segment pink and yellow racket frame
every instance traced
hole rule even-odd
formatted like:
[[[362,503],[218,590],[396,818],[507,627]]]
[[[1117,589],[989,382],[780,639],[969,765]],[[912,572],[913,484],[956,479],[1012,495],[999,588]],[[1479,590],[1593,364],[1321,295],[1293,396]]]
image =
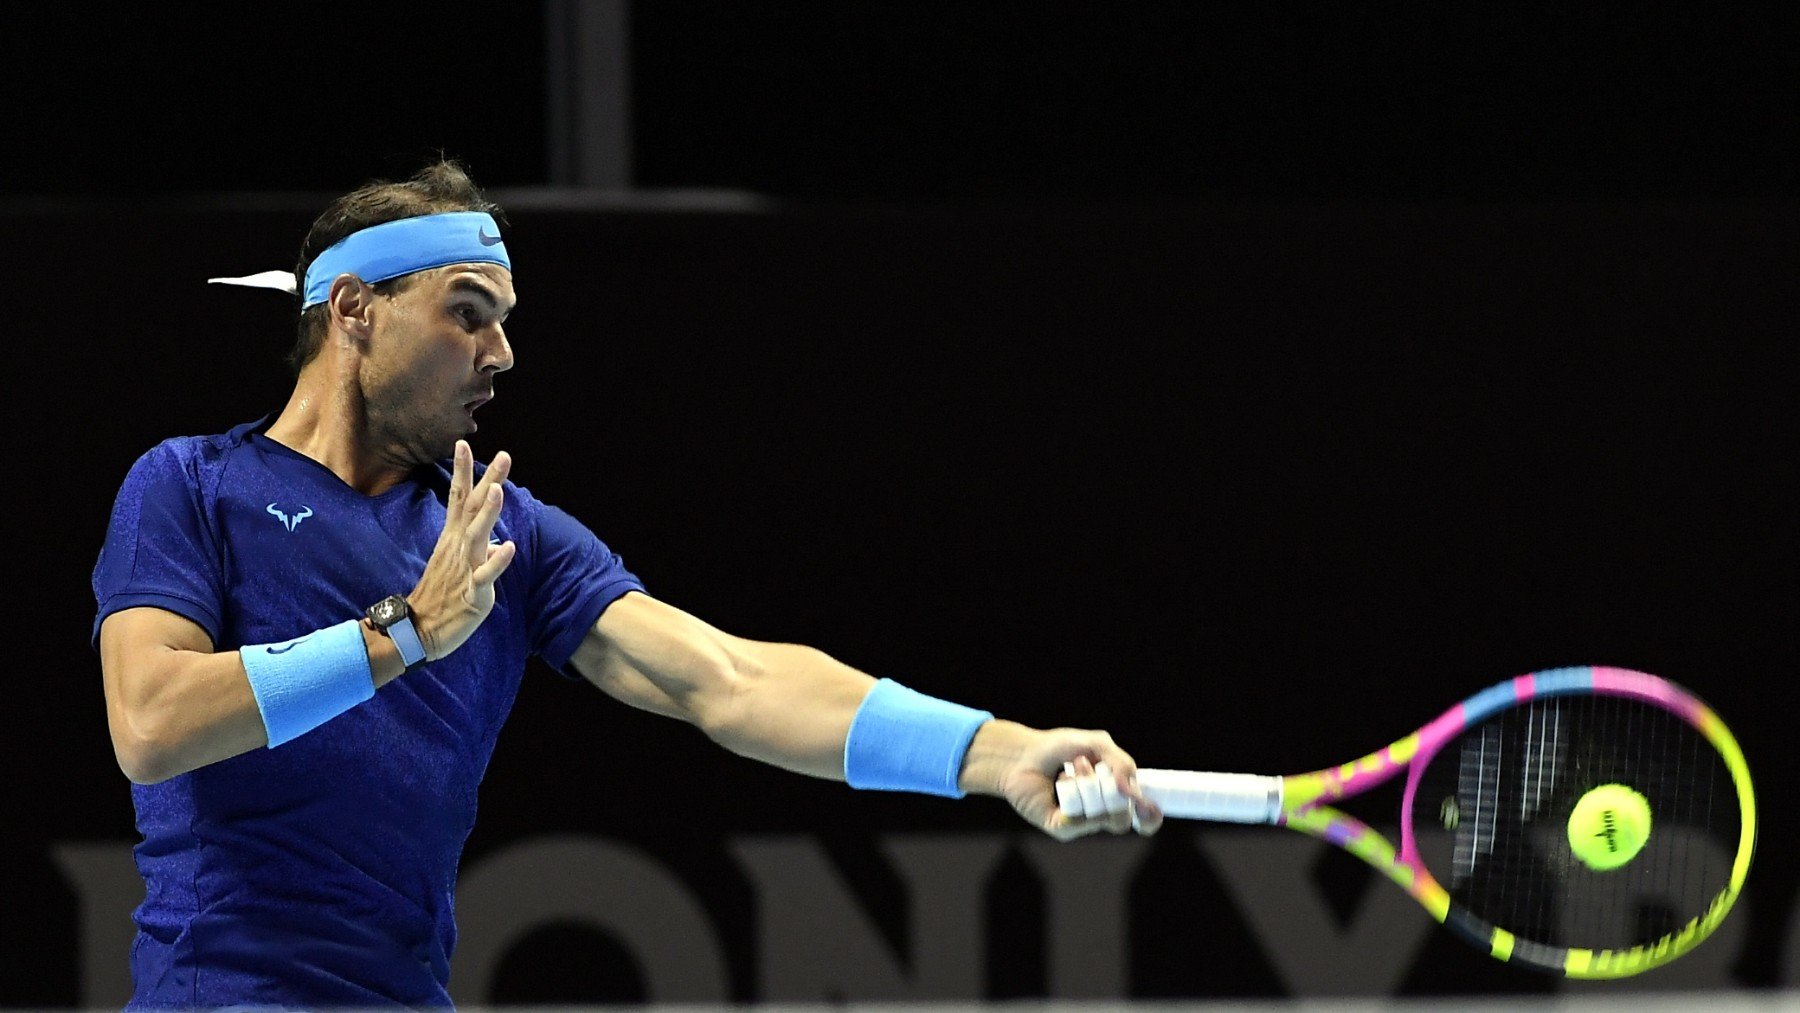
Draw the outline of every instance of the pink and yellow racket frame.
[[[1685,690],[1654,675],[1613,667],[1573,667],[1540,671],[1507,680],[1463,700],[1424,727],[1381,750],[1344,765],[1287,777],[1139,769],[1139,784],[1168,816],[1237,822],[1283,824],[1346,849],[1402,887],[1439,921],[1498,958],[1578,978],[1600,979],[1630,976],[1672,961],[1705,939],[1723,920],[1743,888],[1754,848],[1756,821],[1752,783],[1742,751],[1732,734],[1712,710]],[[1430,759],[1459,733],[1505,709],[1533,699],[1585,695],[1628,698],[1655,704],[1691,724],[1716,749],[1734,782],[1740,809],[1740,833],[1728,883],[1712,900],[1705,911],[1662,939],[1625,949],[1589,949],[1556,947],[1522,939],[1459,908],[1421,860],[1413,831],[1413,807],[1420,779]],[[1399,848],[1359,820],[1330,804],[1369,790],[1405,772]],[[1064,810],[1082,812],[1080,790],[1058,783]]]

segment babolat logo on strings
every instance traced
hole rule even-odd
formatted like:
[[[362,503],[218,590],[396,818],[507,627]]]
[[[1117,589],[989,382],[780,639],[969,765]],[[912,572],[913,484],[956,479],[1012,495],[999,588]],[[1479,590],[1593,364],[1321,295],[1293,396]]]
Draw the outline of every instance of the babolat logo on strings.
[[[279,519],[290,533],[296,529],[300,522],[313,515],[313,510],[308,506],[302,505],[299,511],[293,514],[289,514],[279,509],[277,502],[271,502],[266,508],[267,512]]]

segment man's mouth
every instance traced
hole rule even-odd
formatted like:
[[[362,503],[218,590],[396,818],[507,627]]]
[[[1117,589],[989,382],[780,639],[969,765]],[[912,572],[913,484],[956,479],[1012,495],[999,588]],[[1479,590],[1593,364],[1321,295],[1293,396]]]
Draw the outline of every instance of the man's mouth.
[[[474,417],[477,409],[492,400],[493,395],[490,393],[465,402],[462,407],[465,415],[468,432],[474,432],[478,427]]]

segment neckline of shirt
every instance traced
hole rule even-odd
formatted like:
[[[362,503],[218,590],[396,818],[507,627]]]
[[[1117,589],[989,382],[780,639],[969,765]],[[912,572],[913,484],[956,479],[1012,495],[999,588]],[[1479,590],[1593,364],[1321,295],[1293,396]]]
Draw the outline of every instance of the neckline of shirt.
[[[385,491],[372,495],[363,493],[351,486],[327,466],[313,458],[266,435],[265,431],[273,422],[275,417],[272,412],[249,426],[244,439],[267,451],[273,451],[279,456],[302,463],[321,474],[343,492],[373,503],[379,503],[405,495],[414,485],[427,485],[421,479],[421,473],[428,470],[423,467],[417,467],[398,483]]]

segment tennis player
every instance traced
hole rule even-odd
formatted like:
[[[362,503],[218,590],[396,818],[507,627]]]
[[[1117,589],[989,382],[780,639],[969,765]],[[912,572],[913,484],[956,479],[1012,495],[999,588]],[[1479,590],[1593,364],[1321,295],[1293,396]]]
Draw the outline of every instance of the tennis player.
[[[447,1007],[457,861],[475,818],[476,792],[531,655],[629,705],[691,722],[728,750],[791,770],[865,789],[1002,796],[1030,823],[1060,839],[1132,826],[1131,812],[1075,819],[1057,808],[1053,781],[1068,763],[1084,775],[1107,763],[1142,832],[1154,832],[1161,815],[1136,789],[1134,760],[1101,731],[1031,728],[866,675],[807,646],[741,640],[657,599],[584,524],[509,480],[512,459],[503,451],[482,467],[464,439],[514,358],[503,328],[516,299],[500,211],[451,160],[401,183],[373,183],[335,200],[312,225],[291,283],[301,303],[293,391],[282,411],[220,434],[168,439],[141,456],[125,476],[93,577],[109,727],[119,765],[132,782],[146,899],[135,913],[132,1009],[255,1006]]]

